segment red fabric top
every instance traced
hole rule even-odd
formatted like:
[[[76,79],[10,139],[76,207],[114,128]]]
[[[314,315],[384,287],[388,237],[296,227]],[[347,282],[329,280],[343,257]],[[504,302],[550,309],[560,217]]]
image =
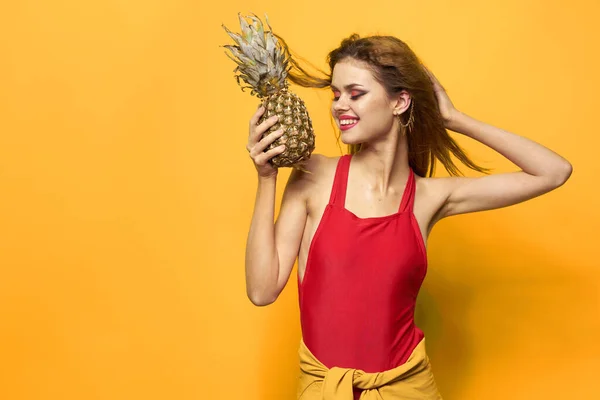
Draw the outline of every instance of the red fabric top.
[[[360,369],[369,373],[391,369],[405,362],[424,334],[414,323],[414,311],[417,295],[426,274],[427,264],[426,251],[418,225],[413,213],[415,186],[414,171],[410,171],[398,212],[384,217],[360,218],[345,208],[346,191],[351,155],[344,155],[338,162],[331,196],[310,246],[303,282],[298,281],[302,336],[307,347],[327,368],[338,367]]]

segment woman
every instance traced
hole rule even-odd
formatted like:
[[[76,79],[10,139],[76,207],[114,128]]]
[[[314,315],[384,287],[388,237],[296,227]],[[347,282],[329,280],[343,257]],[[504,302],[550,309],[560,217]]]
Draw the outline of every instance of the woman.
[[[414,323],[415,301],[426,272],[426,242],[431,229],[441,219],[449,216],[510,206],[549,192],[565,183],[572,171],[571,163],[547,148],[528,139],[481,122],[457,110],[436,78],[423,65],[407,45],[398,39],[386,36],[360,37],[353,35],[327,56],[331,72],[325,79],[311,76],[296,64],[300,72],[290,76],[293,82],[308,87],[330,87],[333,93],[331,113],[341,132],[341,141],[350,146],[350,154],[338,158],[313,154],[304,167],[305,171],[293,170],[285,189],[279,216],[274,225],[274,216],[277,170],[267,161],[285,148],[264,151],[282,132],[276,132],[260,138],[276,121],[276,117],[256,125],[264,110],[260,109],[252,116],[247,148],[258,172],[258,192],[247,243],[246,262],[247,295],[255,305],[264,306],[274,302],[285,286],[297,257],[302,339],[300,349],[301,374],[298,389],[298,399],[364,399],[440,399],[425,350],[424,334]],[[449,135],[446,129],[468,136],[494,149],[519,167],[520,171],[473,178],[459,177],[451,154],[468,167],[481,172],[487,171],[472,162]],[[435,159],[442,163],[452,176],[432,178]]]

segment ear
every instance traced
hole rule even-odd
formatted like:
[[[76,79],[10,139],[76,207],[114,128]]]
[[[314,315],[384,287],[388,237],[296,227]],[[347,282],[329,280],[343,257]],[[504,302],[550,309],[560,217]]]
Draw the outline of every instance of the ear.
[[[405,112],[410,106],[412,100],[410,93],[405,90],[402,91],[395,95],[394,95],[392,103],[394,115],[399,115]]]

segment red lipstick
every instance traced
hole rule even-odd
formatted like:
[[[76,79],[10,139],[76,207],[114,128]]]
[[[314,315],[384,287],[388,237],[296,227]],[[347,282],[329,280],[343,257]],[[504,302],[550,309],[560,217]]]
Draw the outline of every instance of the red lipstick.
[[[343,115],[338,118],[339,120],[340,129],[343,131],[349,130],[350,129],[357,125],[359,118],[349,115]],[[342,121],[350,121],[348,120],[352,120],[355,122],[348,124],[342,124]]]

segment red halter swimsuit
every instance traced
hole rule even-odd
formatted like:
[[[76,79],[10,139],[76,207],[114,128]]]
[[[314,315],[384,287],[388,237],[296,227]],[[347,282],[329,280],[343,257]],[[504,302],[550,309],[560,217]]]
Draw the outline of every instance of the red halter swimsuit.
[[[410,170],[398,213],[380,217],[360,218],[345,208],[346,191],[351,155],[344,155],[338,162],[330,199],[310,245],[304,279],[298,283],[302,335],[307,348],[327,367],[356,368],[370,373],[391,369],[404,363],[424,335],[414,322],[414,314],[416,298],[426,274],[427,264],[426,249],[413,210],[415,187],[414,171]],[[361,393],[355,389],[356,397]]]

